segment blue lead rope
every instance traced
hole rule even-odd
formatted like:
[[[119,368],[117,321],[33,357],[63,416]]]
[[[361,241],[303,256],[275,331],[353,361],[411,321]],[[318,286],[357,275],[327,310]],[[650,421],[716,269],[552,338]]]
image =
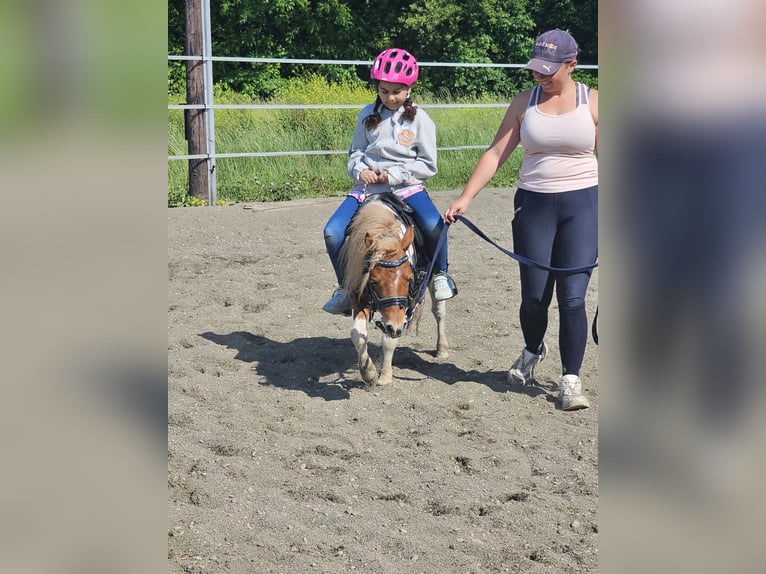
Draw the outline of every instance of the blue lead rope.
[[[590,270],[598,266],[598,262],[586,266],[570,268],[560,268],[548,266],[512,252],[500,246],[481,231],[478,227],[465,217],[460,215],[455,215],[455,219],[462,221],[466,226],[479,236],[504,253],[523,264],[547,271],[559,273],[576,273]]]
[[[460,220],[475,233],[507,255],[523,264],[531,266],[547,271],[559,273],[576,273],[590,270],[598,266],[597,262],[586,266],[571,268],[558,268],[545,265],[514,253],[502,247],[492,240],[464,216],[456,215],[455,219]],[[593,319],[591,331],[594,342],[598,345],[598,331],[597,326],[598,308],[597,306],[595,315]]]
[[[460,221],[476,234],[483,239],[507,255],[523,264],[547,271],[558,273],[575,273],[588,271],[598,266],[597,262],[585,266],[570,268],[561,268],[549,266],[535,261],[508,250],[499,245],[491,239],[474,224],[464,216],[456,215],[455,219]],[[408,320],[412,318],[415,310],[421,302],[430,281],[436,261],[436,255],[440,250],[446,240],[449,228],[449,225],[445,224],[441,232],[435,249],[432,255],[430,264],[428,270],[419,290],[418,295],[414,302],[408,309]],[[598,309],[593,321],[592,332],[594,342],[598,345],[598,337],[596,323],[598,313]]]
[[[423,280],[416,298],[407,311],[407,320],[409,321],[413,317],[415,310],[422,301],[426,290],[431,279],[436,261],[436,254],[438,254],[447,237],[449,226],[444,224],[438,240],[437,244],[431,257],[431,261],[426,274]]]
[[[523,264],[547,271],[559,273],[576,273],[590,270],[598,266],[597,262],[585,266],[570,268],[561,268],[549,266],[535,261],[508,250],[499,245],[491,239],[474,224],[464,216],[456,215],[455,219],[460,221],[476,234],[507,255]],[[421,302],[430,281],[436,261],[436,255],[440,250],[447,237],[449,225],[445,224],[440,234],[439,239],[432,255],[429,267],[421,286],[414,304],[411,309],[411,314]]]

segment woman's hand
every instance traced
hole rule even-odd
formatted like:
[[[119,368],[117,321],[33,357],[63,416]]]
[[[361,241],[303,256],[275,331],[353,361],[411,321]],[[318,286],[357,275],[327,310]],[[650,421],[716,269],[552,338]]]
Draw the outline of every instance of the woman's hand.
[[[460,197],[455,201],[445,210],[444,217],[445,222],[448,224],[454,223],[456,220],[456,216],[463,215],[466,211],[471,199]]]

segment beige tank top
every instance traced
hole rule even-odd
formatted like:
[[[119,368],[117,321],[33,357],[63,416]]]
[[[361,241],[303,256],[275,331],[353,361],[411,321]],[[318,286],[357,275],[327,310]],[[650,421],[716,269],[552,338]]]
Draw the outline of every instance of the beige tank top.
[[[598,184],[598,162],[594,153],[596,137],[596,127],[588,103],[588,87],[582,83],[576,82],[577,104],[575,110],[561,115],[551,115],[543,112],[537,107],[541,88],[537,85],[531,92],[528,106],[520,127],[520,141],[524,151],[518,187],[531,191],[545,193],[558,193],[588,188]]]

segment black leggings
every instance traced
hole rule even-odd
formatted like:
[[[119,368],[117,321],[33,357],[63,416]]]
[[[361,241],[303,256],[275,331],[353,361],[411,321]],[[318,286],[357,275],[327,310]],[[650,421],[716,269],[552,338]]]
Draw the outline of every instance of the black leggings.
[[[514,198],[514,215],[512,227],[515,252],[544,265],[561,268],[575,268],[595,263],[598,251],[598,186],[561,193],[540,193],[518,189]],[[548,312],[555,285],[560,318],[559,343],[563,374],[579,374],[583,360],[588,334],[588,323],[585,306],[585,296],[591,275],[590,271],[574,273],[555,273],[520,264],[521,292],[520,322],[527,349],[536,353],[542,342],[548,326]]]

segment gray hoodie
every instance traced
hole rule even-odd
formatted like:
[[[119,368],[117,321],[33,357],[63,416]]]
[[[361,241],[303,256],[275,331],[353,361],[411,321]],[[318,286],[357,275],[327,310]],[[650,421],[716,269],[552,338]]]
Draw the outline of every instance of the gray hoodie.
[[[365,187],[359,180],[360,173],[367,168],[380,173],[387,170],[389,178],[389,185],[373,185],[366,188],[366,194],[395,190],[416,186],[422,187],[423,182],[437,173],[436,129],[432,120],[422,108],[418,108],[415,119],[411,122],[401,119],[403,106],[394,113],[384,106],[380,108],[381,121],[376,128],[368,131],[364,124],[364,119],[374,113],[374,104],[369,104],[360,111],[349,151],[348,164],[348,174],[356,183],[354,191],[363,192]]]

